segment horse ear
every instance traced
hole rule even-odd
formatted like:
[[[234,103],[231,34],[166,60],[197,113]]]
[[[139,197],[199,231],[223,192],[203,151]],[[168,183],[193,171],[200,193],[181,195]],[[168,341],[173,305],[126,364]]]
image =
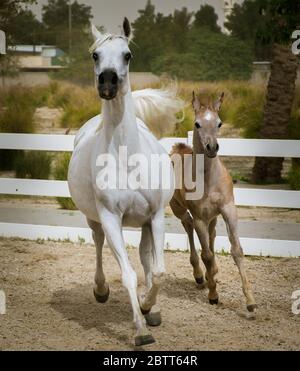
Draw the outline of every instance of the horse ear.
[[[215,101],[214,107],[216,111],[219,111],[224,100],[224,97],[225,95],[223,91],[220,96],[216,102]]]
[[[93,23],[92,25],[91,23],[91,30],[93,37],[95,41],[101,39],[103,36],[101,32],[99,31],[98,30]]]
[[[201,107],[200,102],[194,91],[193,92],[192,101],[192,105],[195,111],[201,110],[200,109]]]
[[[123,28],[124,34],[128,39],[131,33],[131,28],[129,20],[128,21],[127,17],[125,17],[123,23]]]

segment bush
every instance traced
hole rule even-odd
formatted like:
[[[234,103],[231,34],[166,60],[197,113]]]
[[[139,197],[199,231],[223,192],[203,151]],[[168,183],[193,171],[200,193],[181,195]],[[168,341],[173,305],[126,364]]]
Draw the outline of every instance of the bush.
[[[204,28],[202,29],[194,29],[189,32],[187,43],[187,50],[183,53],[178,53],[177,51],[165,52],[156,57],[151,66],[151,71],[158,74],[167,73],[173,77],[181,79],[197,81],[219,81],[232,79],[241,80],[248,80],[251,76],[251,66],[253,59],[251,48],[246,44],[236,38],[220,33],[215,33]]]
[[[30,152],[25,152],[24,156],[19,156],[15,163],[16,177],[19,178],[42,179],[49,179],[51,171],[52,156],[48,153],[40,151],[32,151]]]
[[[288,181],[292,190],[300,190],[300,165],[295,163],[293,163],[293,165],[288,175]]]
[[[54,178],[57,180],[67,180],[68,171],[69,163],[71,158],[71,154],[66,152],[66,153],[59,154],[56,159],[56,162],[54,170]],[[77,209],[72,199],[70,198],[58,197],[57,200],[63,209],[71,210],[75,210]]]

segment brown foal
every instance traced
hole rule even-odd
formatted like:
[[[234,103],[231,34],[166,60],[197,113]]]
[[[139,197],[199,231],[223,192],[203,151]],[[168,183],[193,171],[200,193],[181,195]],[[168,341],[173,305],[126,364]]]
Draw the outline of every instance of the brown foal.
[[[204,154],[204,194],[200,200],[187,200],[186,193],[186,188],[176,189],[170,205],[176,217],[180,219],[188,235],[190,246],[190,261],[193,268],[193,272],[196,282],[204,288],[205,282],[199,263],[199,259],[194,242],[194,228],[201,244],[201,257],[206,268],[206,278],[209,291],[208,296],[210,304],[218,304],[219,297],[216,288],[215,276],[218,270],[215,260],[214,245],[216,234],[217,217],[221,214],[226,224],[228,234],[231,245],[231,253],[240,273],[243,291],[246,298],[247,311],[255,313],[256,306],[251,287],[248,281],[244,265],[244,255],[239,240],[237,211],[234,200],[232,179],[229,173],[217,155],[219,148],[217,137],[218,131],[222,124],[218,114],[224,97],[224,92],[215,103],[202,104],[193,92],[193,106],[195,113],[195,123],[193,137],[193,148],[181,143],[177,144],[173,147],[171,155],[180,155],[183,161],[184,154],[192,154],[193,169],[196,166],[196,154]],[[176,175],[176,165],[174,169]]]

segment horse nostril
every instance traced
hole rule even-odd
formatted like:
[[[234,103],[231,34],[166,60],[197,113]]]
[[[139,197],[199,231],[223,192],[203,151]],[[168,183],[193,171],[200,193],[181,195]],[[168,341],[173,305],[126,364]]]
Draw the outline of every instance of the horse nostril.
[[[210,144],[207,144],[206,147],[208,151],[211,151],[211,148]]]
[[[112,82],[113,85],[116,85],[118,82],[118,77],[116,73],[113,73],[111,82]]]
[[[99,76],[99,82],[100,84],[104,84],[104,75],[102,72]]]
[[[219,144],[217,142],[216,146],[216,150],[218,153],[219,149]]]

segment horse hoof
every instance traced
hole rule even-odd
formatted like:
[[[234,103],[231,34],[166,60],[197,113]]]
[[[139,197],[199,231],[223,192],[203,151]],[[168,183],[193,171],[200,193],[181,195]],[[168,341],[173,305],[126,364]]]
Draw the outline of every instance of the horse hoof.
[[[144,315],[146,315],[150,313],[151,309],[147,310],[145,310],[140,307],[141,313]]]
[[[145,317],[147,325],[155,327],[161,325],[162,320],[160,312],[156,312],[154,313],[149,313],[145,315]]]
[[[256,310],[258,306],[255,304],[251,304],[253,305],[248,305],[247,308],[248,312],[252,313],[255,312],[255,308]]]
[[[219,299],[217,298],[215,299],[209,299],[209,303],[212,305],[217,305],[219,301]]]
[[[196,283],[201,286],[204,285],[205,282],[203,276],[199,278],[195,278]]]
[[[102,296],[97,293],[96,294],[95,288],[93,292],[94,292],[94,296],[96,300],[98,303],[102,303],[102,304],[106,303],[109,297],[110,291],[108,287],[108,290],[106,294]]]
[[[155,340],[153,336],[151,335],[144,335],[140,336],[136,336],[135,339],[135,346],[141,346],[150,344],[155,343]]]

